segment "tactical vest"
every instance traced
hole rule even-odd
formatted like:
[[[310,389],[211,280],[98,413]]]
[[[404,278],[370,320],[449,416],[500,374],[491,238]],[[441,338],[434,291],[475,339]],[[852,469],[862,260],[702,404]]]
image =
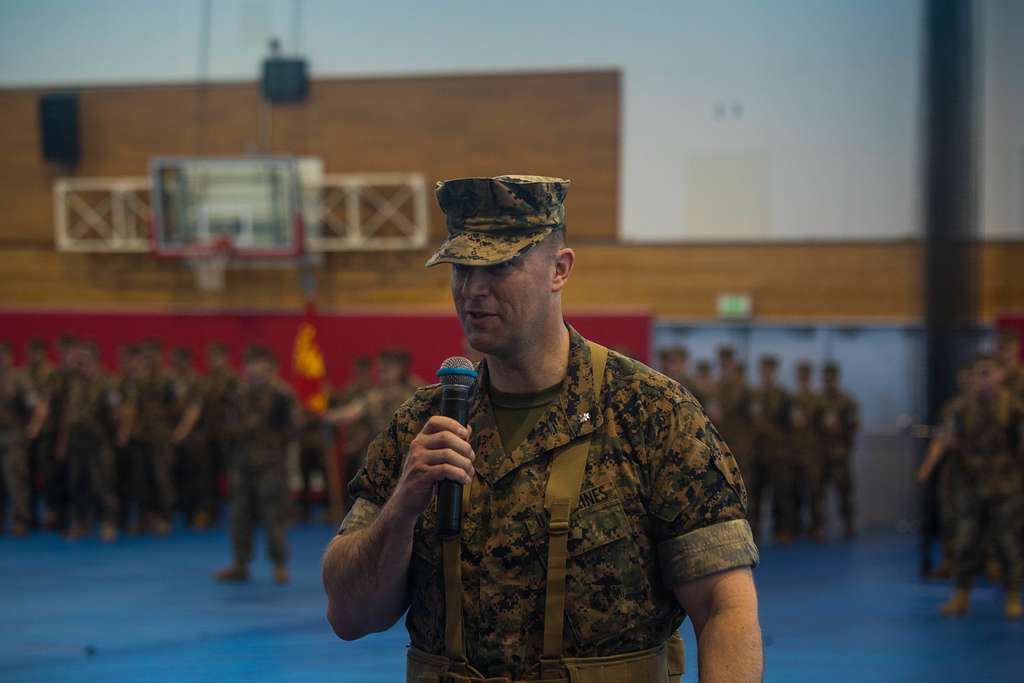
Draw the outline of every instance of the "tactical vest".
[[[434,655],[409,647],[406,683],[606,683],[676,683],[683,672],[684,658],[682,641],[676,633],[667,642],[649,650],[604,657],[564,657],[563,634],[565,614],[569,524],[571,515],[578,502],[593,432],[559,449],[552,457],[544,504],[549,516],[548,532],[549,538],[544,616],[543,646],[540,664],[540,678],[514,680],[507,677],[483,677],[466,658],[463,631],[463,588],[461,574],[461,539],[458,535],[442,539],[442,555],[445,609],[445,656]],[[588,341],[593,362],[595,397],[599,404],[608,349]],[[463,509],[469,506],[469,487],[463,487]]]

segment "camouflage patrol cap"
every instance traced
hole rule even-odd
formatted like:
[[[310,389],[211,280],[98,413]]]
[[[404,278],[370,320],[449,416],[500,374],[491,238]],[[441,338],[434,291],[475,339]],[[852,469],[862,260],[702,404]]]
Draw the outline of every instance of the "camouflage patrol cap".
[[[774,369],[778,367],[779,363],[779,359],[775,356],[770,354],[765,354],[760,359],[760,367],[764,369]]]
[[[571,182],[560,178],[524,175],[507,175],[490,178],[465,178],[439,182],[436,189],[437,200],[447,219],[448,236],[427,263],[426,268],[442,263],[476,266],[494,265],[515,258],[543,240],[554,230],[565,228],[564,200]]]
[[[823,369],[823,374],[827,377],[835,377],[839,375],[839,365],[833,361],[829,361],[824,364]]]

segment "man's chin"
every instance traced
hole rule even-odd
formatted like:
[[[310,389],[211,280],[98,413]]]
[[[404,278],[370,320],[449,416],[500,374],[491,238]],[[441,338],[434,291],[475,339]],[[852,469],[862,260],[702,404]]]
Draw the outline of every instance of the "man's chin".
[[[466,335],[467,342],[470,347],[479,353],[487,355],[494,355],[499,353],[502,346],[499,340],[492,334],[479,331],[469,331]]]

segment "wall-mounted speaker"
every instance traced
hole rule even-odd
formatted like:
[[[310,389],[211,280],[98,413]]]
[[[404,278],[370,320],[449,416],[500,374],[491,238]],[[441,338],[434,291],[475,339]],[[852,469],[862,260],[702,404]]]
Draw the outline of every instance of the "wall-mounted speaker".
[[[49,93],[41,96],[39,102],[39,129],[43,157],[46,161],[71,166],[76,165],[80,158],[80,146],[78,104],[78,93]]]
[[[303,102],[308,98],[309,88],[307,62],[300,58],[287,58],[274,56],[263,61],[262,95],[265,100],[273,104]]]

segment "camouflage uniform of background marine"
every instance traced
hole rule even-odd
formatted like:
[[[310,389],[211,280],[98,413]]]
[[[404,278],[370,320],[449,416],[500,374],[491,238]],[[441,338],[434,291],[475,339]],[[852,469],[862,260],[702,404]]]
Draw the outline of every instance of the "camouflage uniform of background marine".
[[[793,505],[794,472],[797,466],[796,455],[789,440],[791,403],[789,393],[776,383],[771,387],[760,385],[752,391],[751,409],[754,431],[754,480],[746,485],[753,491],[757,491],[755,498],[762,499],[771,491],[771,507],[773,532],[777,540],[784,543],[792,541],[795,527],[795,512]],[[776,370],[779,362],[773,357],[763,357],[761,361],[761,367]]]
[[[226,471],[234,449],[234,442],[230,421],[235,412],[235,404],[239,388],[239,378],[228,363],[221,367],[209,367],[205,376],[203,386],[203,412],[199,427],[200,432],[205,440],[206,455],[203,472],[201,476],[200,509],[208,511],[211,521],[219,516],[219,480]],[[213,344],[209,350],[209,354],[222,353],[226,362],[229,351],[223,344]]]
[[[689,352],[686,347],[678,345],[674,345],[664,349],[659,353],[660,371],[668,377],[693,393],[691,388],[692,382],[687,370],[689,358]]]
[[[465,488],[463,530],[457,549],[463,598],[459,615],[446,615],[441,543],[435,532],[436,499],[417,521],[409,570],[410,607],[405,621],[412,640],[407,681],[434,680],[445,670],[520,681],[539,674],[545,622],[545,598],[549,552],[549,516],[545,511],[545,489],[555,452],[569,453],[588,443],[578,503],[569,505],[567,579],[564,609],[565,628],[553,631],[557,650],[569,657],[619,656],[652,648],[664,652],[686,616],[669,588],[715,572],[756,564],[757,555],[744,514],[745,493],[735,461],[694,398],[676,383],[629,358],[609,351],[600,394],[596,395],[592,347],[571,328],[568,367],[560,392],[520,445],[506,453],[496,424],[485,361],[470,411],[471,443],[477,455],[473,482]],[[395,489],[410,443],[428,419],[439,412],[440,387],[435,385],[418,390],[371,445],[365,465],[350,487],[357,500],[341,529],[343,534],[368,525]],[[483,197],[514,204],[525,194],[539,217],[554,202],[560,210],[565,181],[531,179],[525,187],[512,178],[455,181],[438,192],[450,222],[450,238],[427,264],[456,259],[477,264],[503,260],[495,245],[477,232],[460,233],[459,208],[468,205],[471,216],[487,212]],[[522,234],[525,216],[497,214],[475,228],[502,227],[503,254],[520,254],[552,231]],[[608,677],[610,662],[583,664],[556,656],[551,662],[563,673],[545,678],[565,681],[565,668],[574,670],[572,681],[625,680],[623,675]],[[674,656],[628,680],[676,681],[682,667],[682,648],[670,647]],[[462,619],[467,666],[446,658],[446,619]]]
[[[36,437],[29,440],[28,444],[30,495],[30,511],[33,527],[37,526],[36,513],[38,509],[38,499],[45,491],[36,487],[36,481],[45,480],[47,469],[47,459],[53,447],[54,440],[51,420],[47,419],[44,423],[40,432]],[[46,342],[36,339],[30,341],[26,348],[28,360],[24,369],[32,386],[46,401],[45,392],[50,382],[50,378],[55,369],[52,363],[48,360]]]
[[[327,479],[326,466],[326,459],[328,455],[329,442],[327,437],[325,423],[322,415],[303,404],[300,408],[303,415],[298,437],[299,453],[299,464],[302,483],[299,517],[302,521],[308,521],[312,516],[314,491],[313,480],[318,477],[325,483]]]
[[[398,408],[414,394],[419,387],[426,383],[410,374],[410,356],[408,352],[398,349],[384,349],[379,356],[379,363],[393,363],[401,366],[402,377],[399,382],[392,384],[381,382],[371,388],[366,397],[366,416],[370,434],[375,435],[385,430]]]
[[[853,484],[851,466],[851,455],[855,433],[859,424],[859,411],[857,403],[846,393],[838,389],[833,392],[826,390],[821,393],[821,461],[815,477],[811,500],[813,532],[817,534],[824,530],[824,507],[827,485],[832,482],[836,486],[845,533],[848,538],[854,536]],[[824,374],[834,376],[838,382],[838,366],[830,363],[824,367]]]
[[[24,535],[31,523],[31,488],[26,430],[36,406],[42,397],[32,384],[28,373],[15,370],[10,362],[10,349],[5,345],[0,354],[5,354],[7,367],[0,367],[0,533],[4,532],[7,503],[9,499],[11,526],[14,535]]]
[[[804,361],[797,365],[798,380],[796,388],[791,396],[790,421],[791,429],[788,446],[793,454],[793,469],[791,474],[794,482],[792,503],[794,515],[792,533],[799,534],[803,529],[803,515],[805,504],[809,503],[812,489],[812,483],[817,476],[816,470],[821,460],[821,447],[819,430],[821,417],[821,405],[820,396],[809,386],[801,389],[799,378],[805,375],[809,385],[812,368],[809,362]],[[812,535],[816,532],[811,524]]]
[[[262,384],[254,384],[246,380],[240,381],[235,411],[231,419],[234,440],[228,472],[231,510],[231,536],[236,567],[246,567],[252,558],[254,521],[259,520],[265,527],[270,558],[276,566],[283,567],[288,560],[287,531],[289,519],[289,494],[287,460],[288,443],[293,434],[293,412],[296,400],[290,388],[275,377]],[[268,351],[260,349],[247,350],[247,358],[272,360]]]
[[[936,500],[943,561],[933,571],[933,576],[940,578],[948,578],[951,574],[955,549],[954,545],[957,520],[958,491],[963,478],[959,471],[960,455],[958,451],[959,446],[954,440],[946,444],[944,456],[937,467]],[[962,412],[966,403],[972,400],[969,394],[969,386],[960,381],[960,393],[945,403],[940,409],[940,425],[947,426],[955,424],[956,415]]]
[[[144,354],[144,367],[138,379],[134,384],[135,394],[124,399],[133,403],[135,410],[133,435],[138,446],[139,462],[137,488],[144,519],[152,521],[156,530],[161,533],[169,533],[169,526],[174,505],[174,450],[171,442],[172,420],[171,412],[174,402],[174,389],[173,384],[160,362],[160,345],[155,342],[147,342]]]
[[[61,335],[58,341],[58,350],[60,357],[60,365],[49,375],[47,383],[43,391],[49,403],[49,414],[41,433],[48,447],[43,459],[43,487],[47,510],[44,522],[44,527],[59,531],[64,530],[68,522],[69,510],[69,498],[67,462],[63,452],[66,448],[66,444],[59,443],[58,428],[66,408],[66,390],[69,379],[75,370],[74,366],[76,362],[74,358],[78,343],[76,339],[69,335]]]
[[[756,542],[759,537],[761,525],[760,521],[761,499],[752,484],[757,478],[753,438],[751,408],[752,394],[743,374],[736,369],[725,370],[734,352],[731,348],[719,349],[720,376],[711,393],[707,405],[709,414],[736,459],[748,493],[747,516]]]
[[[366,450],[376,433],[373,429],[370,418],[364,415],[346,425],[342,434],[342,460],[344,467],[342,482],[346,488],[344,506],[346,510],[350,504],[347,492],[347,485],[356,472],[362,465]],[[330,408],[334,408],[361,404],[365,402],[373,388],[372,379],[368,376],[360,377],[360,369],[364,372],[369,370],[372,361],[367,357],[356,358],[355,366],[357,374],[356,378],[331,397]]]
[[[711,364],[706,360],[699,360],[696,366],[696,371],[690,385],[686,387],[698,400],[705,408],[712,399],[714,392],[714,380],[712,373]]]
[[[182,441],[174,445],[175,478],[178,503],[187,523],[196,528],[206,527],[211,512],[203,507],[204,488],[207,454],[205,449],[206,441],[197,421]],[[172,365],[169,373],[173,389],[173,401],[170,411],[170,423],[176,429],[185,419],[190,410],[198,410],[201,419],[203,403],[203,379],[192,366],[192,353],[183,347],[172,350]]]
[[[131,434],[126,434],[124,444],[115,439],[115,466],[119,515],[119,527],[124,530],[129,530],[131,526],[131,516],[137,509],[141,502],[136,496],[140,493],[136,484],[138,479],[139,455],[137,442]],[[132,404],[137,393],[135,386],[140,374],[139,361],[140,348],[134,344],[125,344],[119,350],[119,373],[111,378],[120,399],[120,412],[118,420],[118,435],[122,431],[126,404]]]
[[[120,398],[111,379],[99,366],[95,348],[91,347],[83,351],[89,358],[83,362],[83,367],[70,375],[66,389],[66,405],[59,428],[61,440],[67,443],[66,457],[71,501],[71,526],[68,537],[74,538],[86,533],[95,510],[101,523],[104,540],[112,540],[118,519],[118,504],[116,486],[116,468],[113,439]]]
[[[950,411],[946,427],[957,443],[955,471],[960,480],[956,488],[956,523],[953,542],[954,554],[952,573],[958,588],[969,588],[984,559],[986,522],[1003,563],[1003,576],[1008,592],[1018,591],[1023,572],[1020,537],[1024,514],[1024,459],[1021,440],[1024,433],[1024,406],[1003,388],[992,400],[985,401],[979,398],[958,402]]]

